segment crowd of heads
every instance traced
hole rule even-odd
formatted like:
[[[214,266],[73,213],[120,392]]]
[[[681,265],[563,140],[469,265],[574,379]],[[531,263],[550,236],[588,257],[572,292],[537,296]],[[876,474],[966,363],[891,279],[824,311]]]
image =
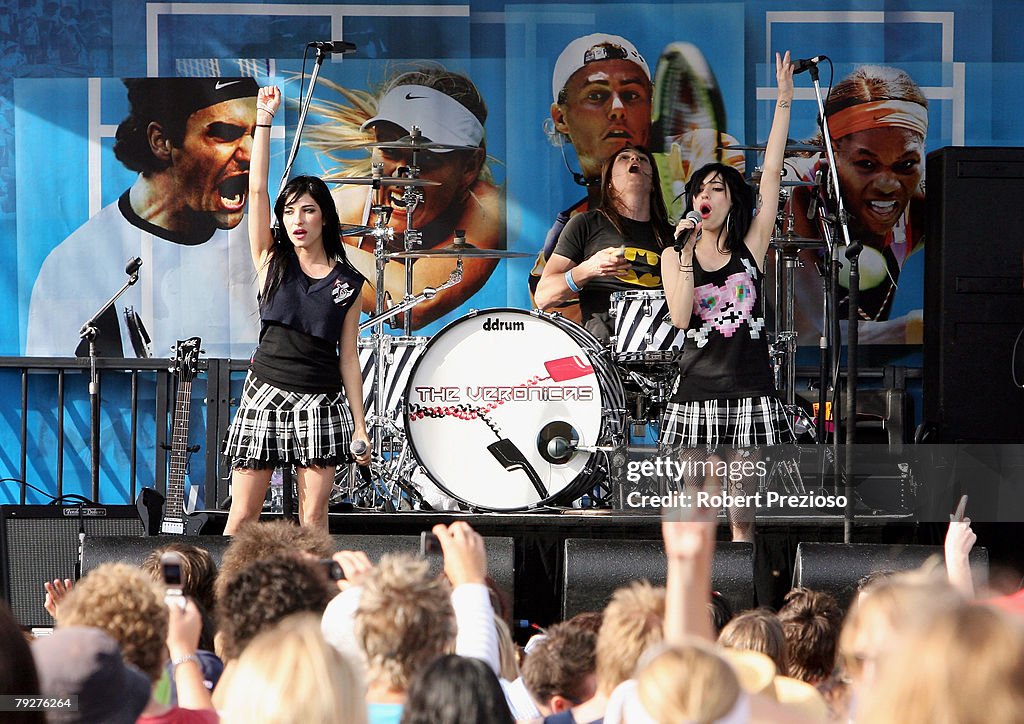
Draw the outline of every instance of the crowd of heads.
[[[562,715],[570,709],[575,721],[664,722],[1015,722],[1024,708],[1024,624],[1012,605],[995,606],[969,599],[934,568],[902,573],[882,572],[861,582],[847,611],[831,593],[794,587],[776,612],[766,606],[737,612],[718,592],[700,610],[714,635],[678,634],[672,578],[665,588],[638,580],[614,592],[605,607],[552,625],[519,648],[491,600],[500,600],[486,574],[483,540],[465,524],[445,541],[444,573],[436,576],[428,558],[404,553],[385,554],[374,564],[362,553],[346,551],[334,555],[347,576],[340,583],[329,579],[320,559],[332,553],[327,534],[279,522],[245,524],[224,552],[219,569],[206,549],[178,543],[152,552],[139,567],[120,562],[98,565],[57,599],[55,632],[30,643],[6,605],[0,608],[0,694],[79,695],[78,711],[28,712],[10,721],[146,721],[181,707],[203,709],[209,722],[363,722],[375,720],[374,707],[398,707],[391,720],[412,724],[502,723]],[[170,550],[181,558],[181,597],[170,596],[162,579],[161,556]],[[181,651],[198,651],[202,676],[185,676]],[[224,663],[223,673],[207,668],[211,657]]]

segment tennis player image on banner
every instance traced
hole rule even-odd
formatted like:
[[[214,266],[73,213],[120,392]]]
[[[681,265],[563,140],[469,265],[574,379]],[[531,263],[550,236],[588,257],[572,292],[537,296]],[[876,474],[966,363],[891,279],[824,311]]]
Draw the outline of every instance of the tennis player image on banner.
[[[256,293],[244,223],[257,84],[253,78],[143,78],[123,80],[130,111],[118,125],[112,151],[121,165],[137,175],[133,183],[46,254],[31,292],[25,354],[51,356],[88,355],[88,344],[80,340],[79,327],[128,281],[127,263],[140,258],[139,279],[98,321],[97,353],[103,356],[167,357],[176,340],[199,335],[208,355],[247,357],[257,339]]]

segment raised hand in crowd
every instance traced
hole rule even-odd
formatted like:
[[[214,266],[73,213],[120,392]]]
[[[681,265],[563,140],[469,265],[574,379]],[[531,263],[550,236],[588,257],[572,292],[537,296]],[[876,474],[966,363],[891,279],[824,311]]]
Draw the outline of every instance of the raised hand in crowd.
[[[46,592],[44,603],[45,608],[52,618],[56,620],[59,604],[69,592],[73,589],[74,583],[72,579],[68,578],[62,579],[56,578],[43,584]]]
[[[483,538],[466,522],[458,521],[448,526],[441,524],[435,525],[432,530],[440,542],[444,556],[444,570],[453,588],[466,583],[485,584],[487,569],[486,554]]]
[[[335,582],[340,590],[344,591],[352,587],[362,586],[365,579],[374,566],[364,551],[341,550],[333,554],[332,559],[341,565],[345,577]]]

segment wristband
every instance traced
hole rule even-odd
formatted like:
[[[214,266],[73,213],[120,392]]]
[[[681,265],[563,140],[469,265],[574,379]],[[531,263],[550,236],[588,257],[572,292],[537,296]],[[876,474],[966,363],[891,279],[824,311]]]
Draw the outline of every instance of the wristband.
[[[195,653],[177,658],[171,660],[172,670],[176,670],[179,665],[189,662],[189,661],[194,662],[201,667],[200,661],[198,657]]]
[[[580,287],[577,286],[573,279],[572,275],[572,271],[571,269],[565,272],[564,278],[568,287],[572,292],[576,293],[580,293]]]

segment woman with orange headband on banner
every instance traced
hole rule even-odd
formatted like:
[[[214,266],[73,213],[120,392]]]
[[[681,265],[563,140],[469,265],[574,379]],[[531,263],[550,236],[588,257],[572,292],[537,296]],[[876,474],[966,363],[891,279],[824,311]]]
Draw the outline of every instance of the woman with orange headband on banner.
[[[924,211],[923,177],[928,119],[927,100],[914,80],[899,68],[863,65],[836,85],[826,106],[830,133],[833,140],[838,176],[849,221],[850,235],[865,246],[860,258],[860,292],[858,310],[862,343],[919,344],[922,336]],[[804,252],[805,267],[797,274],[798,328],[803,333],[821,333],[821,280],[814,270],[823,257],[818,250]],[[807,217],[808,193],[800,187],[794,193],[796,235],[817,238],[821,233]],[[844,266],[840,276],[839,319],[847,320],[848,276],[845,255],[839,254]],[[806,177],[826,177],[825,160],[816,160]],[[834,211],[834,200],[825,202]]]

